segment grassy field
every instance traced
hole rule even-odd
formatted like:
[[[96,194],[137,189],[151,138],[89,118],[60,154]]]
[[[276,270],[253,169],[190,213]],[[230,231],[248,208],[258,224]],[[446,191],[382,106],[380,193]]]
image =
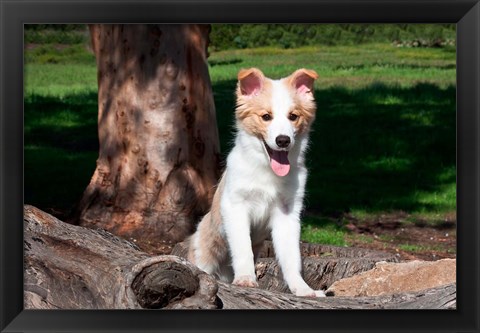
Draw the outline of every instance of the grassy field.
[[[358,219],[368,219],[381,214],[400,211],[408,213],[405,223],[420,219],[432,224],[439,223],[456,209],[456,75],[455,48],[404,48],[382,43],[357,46],[331,46],[290,49],[265,48],[224,51],[210,54],[209,65],[216,106],[222,153],[226,156],[231,146],[236,75],[239,69],[253,66],[262,69],[267,76],[276,78],[288,75],[297,68],[304,67],[316,70],[320,76],[315,91],[318,109],[307,160],[310,171],[302,236],[304,240],[341,245],[348,244],[341,216],[347,213]],[[94,172],[98,146],[96,127],[97,113],[95,58],[82,45],[58,48],[49,46],[26,48],[25,57],[25,202],[53,212],[66,213],[79,199]]]

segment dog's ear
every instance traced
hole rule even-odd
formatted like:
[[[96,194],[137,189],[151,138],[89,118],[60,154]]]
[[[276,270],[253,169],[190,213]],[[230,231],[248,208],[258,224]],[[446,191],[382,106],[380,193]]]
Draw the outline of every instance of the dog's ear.
[[[238,74],[240,93],[247,96],[256,95],[262,89],[263,83],[265,77],[263,73],[259,69],[255,68],[248,69],[241,69]]]
[[[288,79],[291,85],[295,88],[298,93],[303,94],[308,94],[313,93],[314,87],[314,81],[318,78],[318,74],[313,70],[306,69],[302,68],[303,69],[299,69],[292,74],[290,76]]]

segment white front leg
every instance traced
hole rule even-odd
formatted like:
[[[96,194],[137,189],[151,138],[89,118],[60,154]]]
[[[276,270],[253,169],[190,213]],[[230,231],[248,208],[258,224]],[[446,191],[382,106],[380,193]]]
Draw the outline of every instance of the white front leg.
[[[230,251],[232,262],[232,266],[234,273],[234,277],[233,284],[248,287],[258,287],[256,280],[254,258],[250,233],[250,223],[248,214],[244,204],[233,204],[224,202],[222,209],[222,215],[226,236]]]
[[[291,292],[297,296],[320,297],[325,296],[324,292],[320,290],[315,291],[308,286],[301,275],[301,271],[302,267],[300,251],[300,229],[299,210],[290,208],[290,211],[284,204],[283,207],[275,207],[271,220],[272,234],[272,238],[275,252],[285,280]]]

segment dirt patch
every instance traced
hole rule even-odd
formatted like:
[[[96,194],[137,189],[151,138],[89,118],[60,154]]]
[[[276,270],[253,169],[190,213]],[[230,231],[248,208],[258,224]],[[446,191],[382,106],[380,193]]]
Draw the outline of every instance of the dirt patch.
[[[403,213],[385,214],[372,219],[363,220],[359,220],[349,215],[344,216],[347,222],[346,227],[350,232],[347,238],[348,245],[378,250],[396,254],[400,260],[411,260],[415,259],[424,260],[436,260],[446,258],[456,258],[456,218],[455,214],[449,214],[445,216],[441,222],[433,223],[422,220],[415,220],[414,222],[406,221],[408,214]]]

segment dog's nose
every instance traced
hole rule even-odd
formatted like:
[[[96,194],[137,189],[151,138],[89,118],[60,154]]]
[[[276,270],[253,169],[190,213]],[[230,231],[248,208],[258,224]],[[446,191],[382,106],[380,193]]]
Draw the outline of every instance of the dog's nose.
[[[287,148],[290,144],[290,137],[285,135],[281,135],[277,136],[275,141],[276,141],[277,146],[281,148]]]

